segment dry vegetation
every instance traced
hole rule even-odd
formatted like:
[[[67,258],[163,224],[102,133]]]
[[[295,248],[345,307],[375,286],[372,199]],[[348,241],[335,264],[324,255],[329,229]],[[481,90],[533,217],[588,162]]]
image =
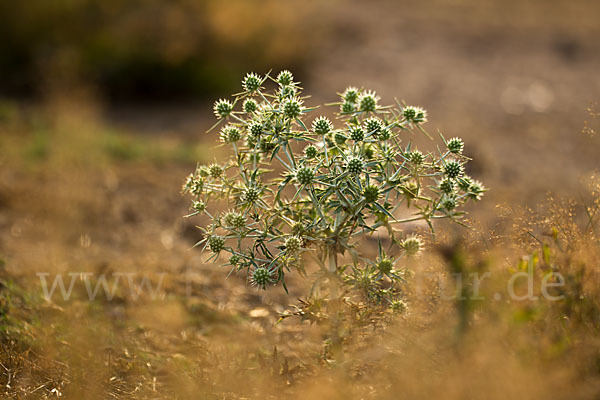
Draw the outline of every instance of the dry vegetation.
[[[367,325],[344,322],[345,359],[334,359],[328,346],[328,324],[317,325],[289,317],[277,324],[281,312],[292,311],[309,280],[298,278],[289,282],[290,295],[277,287],[263,292],[249,286],[244,276],[225,277],[227,270],[205,262],[191,246],[200,239],[199,231],[185,218],[188,204],[179,194],[182,181],[197,160],[211,161],[220,154],[210,150],[218,135],[203,137],[211,107],[173,112],[150,110],[108,111],[87,100],[57,97],[35,106],[3,101],[0,110],[0,397],[17,399],[60,398],[187,399],[304,398],[593,399],[600,397],[600,238],[600,181],[596,156],[600,153],[597,98],[598,39],[597,8],[591,1],[549,2],[548,10],[535,1],[506,2],[494,7],[479,2],[438,0],[434,12],[423,16],[421,6],[412,4],[415,17],[403,17],[392,2],[382,2],[373,13],[362,6],[331,14],[334,37],[317,49],[323,61],[308,68],[306,82],[318,98],[359,77],[358,85],[372,86],[386,96],[399,93],[408,101],[432,108],[432,127],[449,127],[446,136],[460,135],[475,146],[465,151],[481,163],[468,172],[492,188],[479,208],[470,210],[472,230],[441,223],[436,241],[429,241],[427,253],[411,264],[409,311],[399,316],[380,315]],[[45,301],[37,272],[59,273],[80,272],[96,275],[117,272],[145,273],[154,285],[163,285],[155,299],[146,291],[136,300],[127,285],[121,285],[110,302],[102,295],[88,302],[84,281],[77,278],[72,299]],[[480,291],[485,300],[457,301],[443,297],[456,287],[451,272],[491,272]],[[505,296],[508,277],[533,265],[537,301],[514,301]],[[551,292],[566,298],[552,302],[541,297],[539,283],[550,270],[562,273],[566,285]],[[549,92],[530,88],[538,81],[554,94],[551,105],[538,98]],[[405,61],[410,56],[422,64],[414,69]],[[445,75],[436,68],[443,62],[449,69]],[[473,291],[473,285],[462,285],[464,295]],[[502,96],[507,86],[519,89]],[[504,49],[499,57],[490,48]],[[413,35],[421,35],[417,47]],[[527,289],[522,281],[518,293]]]

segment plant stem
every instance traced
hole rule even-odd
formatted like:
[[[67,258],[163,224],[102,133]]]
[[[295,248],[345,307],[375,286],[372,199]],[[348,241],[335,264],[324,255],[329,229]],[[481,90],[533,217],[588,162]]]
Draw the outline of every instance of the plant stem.
[[[340,336],[340,322],[338,317],[340,301],[339,297],[340,285],[339,278],[337,272],[338,261],[337,258],[337,252],[334,246],[328,246],[328,253],[329,262],[328,266],[329,278],[330,294],[329,298],[330,300],[329,315],[331,323],[330,327],[331,333],[332,353],[338,363],[343,362],[344,357],[342,345],[342,339]]]
[[[337,261],[337,253],[333,247],[332,245],[328,250],[329,262],[329,267],[328,269],[330,273],[335,274],[336,274],[338,264]]]

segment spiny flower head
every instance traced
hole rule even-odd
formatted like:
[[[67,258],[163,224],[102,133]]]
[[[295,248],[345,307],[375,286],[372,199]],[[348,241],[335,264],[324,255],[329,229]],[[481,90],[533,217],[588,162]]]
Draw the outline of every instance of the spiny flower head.
[[[458,186],[462,191],[467,192],[468,192],[470,187],[473,182],[472,178],[466,175],[462,176],[457,179]]]
[[[455,209],[457,204],[456,203],[456,198],[453,196],[445,196],[441,203],[442,207],[442,208],[448,211],[451,211]]]
[[[284,243],[285,249],[288,254],[296,254],[300,249],[302,245],[302,240],[300,237],[296,236],[291,236],[286,239]]]
[[[251,98],[249,98],[245,100],[243,104],[243,108],[244,112],[249,114],[254,112],[258,110],[258,106],[257,102],[253,99]]]
[[[347,138],[344,134],[340,132],[336,132],[334,135],[334,139],[335,143],[341,146],[342,145],[346,142]]]
[[[317,156],[318,152],[317,148],[313,145],[309,145],[305,147],[304,152],[306,157],[310,159],[314,158]]]
[[[361,158],[357,157],[350,157],[347,162],[346,167],[346,171],[353,175],[357,175],[363,172],[364,164],[363,160]]]
[[[264,128],[262,124],[259,122],[254,121],[248,126],[248,130],[252,136],[257,137],[259,137],[262,133]],[[249,147],[253,147],[255,146],[251,146]]]
[[[296,97],[291,98],[286,100],[283,104],[283,114],[287,117],[293,119],[298,118],[302,112],[303,107],[302,106],[302,101]]]
[[[408,307],[406,303],[402,300],[394,300],[390,302],[390,309],[395,313],[404,313],[407,309]]]
[[[360,111],[367,112],[373,112],[377,109],[378,105],[377,105],[379,98],[374,91],[367,91],[360,94],[358,99],[359,107]]]
[[[364,188],[363,193],[364,198],[365,196],[365,201],[368,203],[373,203],[377,201],[379,197],[379,189],[377,186],[373,185],[369,185]]]
[[[443,166],[443,170],[447,177],[453,179],[455,179],[461,176],[464,172],[464,168],[462,164],[458,161],[454,160],[448,160]]]
[[[464,144],[463,140],[457,137],[455,137],[448,140],[447,145],[448,151],[455,154],[460,154],[462,153],[464,148]]]
[[[425,157],[421,151],[417,150],[413,150],[407,154],[407,159],[412,163],[416,165],[421,165],[424,161]]]
[[[251,278],[251,283],[256,286],[264,290],[268,284],[272,282],[272,278],[271,274],[267,268],[263,267],[256,267],[252,273]]]
[[[313,121],[312,126],[313,131],[317,134],[324,135],[330,132],[333,128],[333,126],[331,122],[327,117],[321,116],[320,116]]]
[[[468,197],[474,200],[480,200],[484,193],[486,189],[485,188],[482,183],[476,180],[473,180],[470,185],[468,189]]]
[[[363,141],[365,135],[364,131],[360,125],[351,125],[349,128],[350,138],[354,141],[356,142]]]
[[[391,135],[391,130],[384,127],[384,128],[381,129],[377,135],[378,139],[381,141],[385,141],[390,139]]]
[[[454,181],[448,178],[444,178],[439,184],[439,188],[442,193],[449,194],[454,192],[456,186]]]
[[[394,264],[393,260],[390,259],[386,257],[379,259],[376,265],[377,269],[382,273],[384,274],[388,274],[392,271]]]
[[[250,186],[250,187],[245,188],[243,192],[242,193],[242,201],[248,204],[253,204],[258,201],[260,193],[258,189],[254,187]]]
[[[233,109],[233,102],[232,104],[229,100],[223,99],[218,99],[214,104],[214,113],[216,117],[221,119],[225,118],[230,115]]]
[[[293,82],[293,74],[288,70],[282,70],[278,75],[276,80],[280,85],[285,86],[291,85]]]
[[[262,78],[258,75],[254,73],[248,73],[244,79],[243,82],[243,87],[247,93],[252,93],[256,91],[259,90],[262,83]]]
[[[208,246],[213,253],[219,253],[224,249],[225,241],[222,237],[218,236],[210,236],[208,240]]]
[[[300,184],[304,185],[308,185],[312,183],[314,179],[314,172],[312,168],[304,166],[306,167],[304,167],[299,168],[296,172],[296,179]]]
[[[340,110],[342,114],[350,114],[355,112],[356,111],[356,107],[355,103],[349,102],[345,102],[340,105]]]
[[[237,141],[241,139],[241,133],[239,129],[235,126],[231,125],[226,125],[221,131],[221,140],[226,143],[232,143]]]
[[[233,266],[237,266],[239,265],[241,261],[241,257],[239,255],[235,254],[234,254],[230,257],[229,261],[229,264]]]
[[[427,112],[423,108],[414,106],[405,106],[402,111],[404,118],[409,122],[416,124],[424,123],[427,122]]]
[[[246,225],[246,217],[243,215],[239,213],[234,211],[229,211],[231,212],[226,213],[223,219],[226,225],[226,226],[238,229],[244,228]]]
[[[220,178],[223,174],[224,170],[223,169],[220,165],[216,164],[211,164],[209,167],[209,172],[211,177],[215,179],[216,179]]]
[[[204,202],[200,200],[193,200],[192,203],[192,209],[198,212],[198,213],[202,213],[206,208],[206,206]]]
[[[407,238],[401,242],[401,246],[405,251],[408,256],[414,256],[418,254],[423,248],[423,241],[417,236],[412,236]]]
[[[383,123],[380,118],[374,117],[370,117],[364,121],[364,127],[367,134],[371,134],[377,136],[377,133],[379,133],[383,127]]]
[[[342,95],[342,97],[346,102],[355,103],[357,102],[359,95],[359,90],[355,87],[347,87]]]

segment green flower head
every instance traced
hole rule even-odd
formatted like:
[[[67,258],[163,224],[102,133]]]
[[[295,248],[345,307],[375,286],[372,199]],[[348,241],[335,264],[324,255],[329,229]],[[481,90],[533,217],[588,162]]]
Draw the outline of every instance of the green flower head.
[[[340,112],[343,114],[350,114],[356,112],[356,105],[353,103],[349,102],[345,102],[340,105]]]
[[[243,104],[243,108],[244,112],[249,114],[254,112],[258,110],[258,105],[256,101],[253,99],[249,98],[245,100]]]
[[[348,159],[346,166],[346,171],[353,175],[357,175],[363,172],[364,164],[363,160],[360,158],[356,157],[352,157]]]
[[[359,142],[364,140],[365,135],[364,131],[360,125],[353,125],[349,127],[349,129],[350,139],[356,142]]]
[[[264,267],[258,267],[254,269],[251,275],[251,284],[261,289],[266,289],[266,286],[271,283],[273,279],[268,269]]]
[[[370,185],[366,187],[365,186],[363,193],[364,198],[365,196],[365,201],[368,203],[375,203],[378,199],[380,194],[378,186]]]
[[[407,158],[411,163],[416,165],[420,165],[424,162],[425,158],[425,157],[421,151],[417,150],[413,150],[407,154]]]
[[[309,145],[305,147],[304,152],[306,157],[310,159],[317,157],[318,151],[316,147],[312,145]]]
[[[237,141],[241,139],[241,134],[240,130],[236,127],[232,125],[226,125],[221,131],[221,140],[226,143],[232,143]]]
[[[464,143],[462,139],[456,137],[449,140],[448,139],[447,146],[449,152],[456,154],[462,154],[464,147]]]
[[[208,246],[212,252],[217,254],[221,252],[224,248],[225,244],[225,240],[221,237],[217,236],[210,236],[208,240]]]
[[[377,135],[383,128],[383,121],[380,119],[376,117],[372,117],[367,119],[364,121],[364,127],[365,131],[367,134],[377,136]]]
[[[403,108],[402,113],[405,119],[409,122],[415,124],[419,124],[427,122],[427,112],[423,108],[414,106],[407,106]]]
[[[379,271],[384,274],[388,274],[392,271],[394,264],[393,260],[387,258],[383,258],[379,260],[378,261],[376,265],[376,266]]]
[[[294,119],[298,118],[301,114],[303,109],[301,100],[295,97],[286,100],[283,104],[283,114],[290,119]]]
[[[215,102],[214,107],[214,113],[217,118],[222,119],[228,117],[231,113],[233,109],[233,103],[232,103],[228,100],[224,99],[220,99]]]
[[[296,172],[296,179],[300,184],[304,185],[308,185],[312,183],[314,179],[314,170],[309,167],[300,167]]]
[[[359,106],[359,110],[365,112],[375,112],[378,107],[378,102],[379,98],[374,91],[366,91],[359,96],[358,101]]]
[[[278,75],[276,81],[282,86],[287,86],[292,84],[293,82],[293,74],[288,70],[282,70]]]
[[[243,81],[243,87],[246,92],[251,93],[255,92],[260,89],[260,87],[262,83],[262,78],[258,75],[254,73],[250,73],[248,74],[247,74]]]
[[[401,242],[401,246],[405,251],[408,256],[414,256],[418,254],[423,248],[423,241],[417,236],[411,236]]]
[[[347,87],[342,96],[345,102],[352,103],[356,103],[358,99],[359,95],[359,90],[355,87]]]
[[[464,169],[463,165],[459,162],[455,160],[451,160],[446,162],[443,166],[443,170],[447,177],[453,179],[455,179],[463,175],[464,171]]]
[[[219,165],[215,164],[211,164],[209,167],[209,173],[212,178],[217,179],[221,177],[222,177],[224,171],[222,167]]]
[[[297,254],[300,249],[302,245],[302,239],[296,236],[291,236],[286,239],[284,243],[285,249],[288,254]]]
[[[333,127],[333,126],[331,122],[327,117],[321,116],[314,120],[312,124],[312,128],[315,133],[320,135],[324,135],[332,131]]]

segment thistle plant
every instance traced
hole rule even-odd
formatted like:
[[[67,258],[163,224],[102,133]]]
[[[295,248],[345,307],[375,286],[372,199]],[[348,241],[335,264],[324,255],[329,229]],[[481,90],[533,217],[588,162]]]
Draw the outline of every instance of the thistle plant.
[[[466,175],[464,166],[470,160],[463,155],[464,143],[460,138],[442,139],[436,150],[428,152],[414,148],[410,141],[414,132],[428,135],[423,126],[427,121],[427,113],[423,108],[403,104],[381,105],[379,96],[373,91],[349,87],[339,95],[339,102],[333,103],[336,125],[328,116],[317,113],[318,107],[309,106],[300,86],[289,71],[282,71],[276,77],[249,74],[242,80],[242,91],[229,100],[221,99],[214,104],[214,112],[218,121],[212,129],[219,128],[222,144],[231,148],[231,158],[207,166],[199,165],[185,182],[182,190],[192,196],[191,216],[205,214],[211,222],[203,228],[204,239],[196,244],[210,254],[209,261],[218,260],[235,271],[245,271],[250,282],[262,290],[280,283],[287,292],[286,276],[295,271],[306,276],[305,267],[311,261],[320,268],[319,278],[333,283],[331,288],[348,287],[364,294],[365,301],[399,310],[406,308],[401,296],[404,277],[403,258],[417,256],[423,249],[422,237],[403,233],[403,224],[423,219],[433,232],[433,222],[439,218],[460,221],[464,214],[461,208],[466,202],[479,200],[486,189],[482,184]],[[359,249],[368,236],[379,236],[383,230],[386,252],[380,238],[377,258],[370,259]],[[339,296],[338,289],[331,289],[330,296]]]

